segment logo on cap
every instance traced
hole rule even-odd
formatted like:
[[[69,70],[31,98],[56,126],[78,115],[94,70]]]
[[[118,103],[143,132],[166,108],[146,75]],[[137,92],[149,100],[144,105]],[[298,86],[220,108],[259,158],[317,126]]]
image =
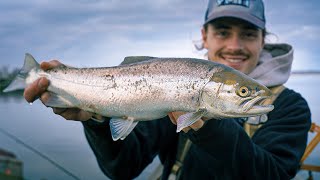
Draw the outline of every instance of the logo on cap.
[[[217,0],[217,2],[219,6],[224,5],[240,5],[245,7],[249,7],[250,1],[251,0]]]

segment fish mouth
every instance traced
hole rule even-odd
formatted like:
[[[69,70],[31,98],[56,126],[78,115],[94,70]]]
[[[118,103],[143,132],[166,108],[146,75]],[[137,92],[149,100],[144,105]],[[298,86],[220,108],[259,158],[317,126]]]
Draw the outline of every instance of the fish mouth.
[[[270,104],[266,105],[262,105],[261,103],[266,99],[270,97],[268,96],[257,96],[257,97],[245,99],[242,103],[242,112],[253,115],[267,113],[273,110],[274,106]]]

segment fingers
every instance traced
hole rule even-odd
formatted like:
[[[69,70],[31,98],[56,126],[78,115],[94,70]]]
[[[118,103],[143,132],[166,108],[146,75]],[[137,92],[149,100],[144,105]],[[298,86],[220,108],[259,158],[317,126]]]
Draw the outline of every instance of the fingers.
[[[41,95],[40,99],[44,105],[46,105],[46,101],[47,103],[50,98],[50,93],[46,91],[47,92],[43,92]]]
[[[68,120],[72,120],[85,121],[91,118],[92,117],[92,113],[81,110],[77,108],[55,108],[53,107],[52,109],[54,113],[59,115]],[[46,104],[50,98],[50,93],[48,92],[44,92],[41,96],[41,98],[40,98],[43,104]]]
[[[189,127],[185,127],[187,128],[183,128],[182,130],[185,134],[186,133],[190,130],[192,129]]]
[[[193,124],[183,129],[182,130],[186,133],[191,129],[193,129],[195,131],[199,130],[204,125],[204,121],[200,119],[200,120],[197,121]]]
[[[168,115],[172,123],[176,125],[178,123],[176,122],[179,117],[180,116],[186,113],[181,111],[175,111],[177,112],[172,112],[168,113]]]
[[[176,125],[177,124],[176,122],[177,118],[174,116],[174,112],[170,112],[172,113],[168,113],[169,118],[172,123]]]
[[[52,108],[54,113],[58,115],[60,115],[66,111],[67,111],[67,108]]]
[[[32,83],[25,89],[24,94],[25,99],[29,102],[33,102],[35,100],[40,97],[40,99],[44,105],[50,98],[50,93],[45,91],[49,87],[49,82],[46,78],[42,77]],[[77,108],[52,108],[54,113],[59,115],[68,120],[76,120],[83,121],[87,120],[91,118],[93,114],[89,112],[84,111]],[[61,63],[57,60],[53,60],[48,62],[43,62],[40,64],[40,68],[44,70],[48,70],[64,64]]]
[[[193,124],[189,126],[191,128],[196,131],[200,129],[200,127],[201,129],[204,124],[204,121],[201,119],[199,120]]]
[[[45,92],[49,85],[49,81],[46,78],[42,77],[35,81],[27,87],[26,88],[24,92],[24,96],[27,102],[32,102],[42,95],[41,94]],[[62,65],[58,60],[51,60],[53,61],[46,62],[42,62],[40,65],[40,67],[44,70],[52,69],[53,68]]]
[[[60,66],[63,64],[61,63],[57,60],[52,60],[48,62],[43,62],[40,64],[40,68],[44,70],[48,70],[58,66]]]
[[[104,122],[106,119],[106,117],[98,114],[93,114],[91,118],[95,120],[96,121],[100,122]]]
[[[84,111],[77,108],[54,108],[53,106],[53,112],[58,115],[59,115],[68,120],[72,120],[83,121],[87,120],[91,118],[93,114],[89,112]],[[41,96],[40,100],[41,100],[43,104],[46,104],[50,98],[50,93],[48,92],[44,92]]]
[[[77,108],[53,108],[53,111],[54,113],[59,115],[68,120],[71,120],[84,121],[88,120],[92,117],[92,113],[81,110]]]
[[[38,98],[43,93],[44,93],[49,85],[49,81],[45,78],[41,78],[35,81],[26,88],[24,92],[24,96],[27,101],[28,102],[32,102]]]
[[[53,112],[58,115],[59,115],[68,120],[72,120],[83,121],[90,119],[92,117],[92,113],[84,111],[80,109],[76,108],[54,108],[53,106]],[[50,93],[46,92],[41,95],[41,100],[43,104],[47,104],[46,103],[50,98]]]

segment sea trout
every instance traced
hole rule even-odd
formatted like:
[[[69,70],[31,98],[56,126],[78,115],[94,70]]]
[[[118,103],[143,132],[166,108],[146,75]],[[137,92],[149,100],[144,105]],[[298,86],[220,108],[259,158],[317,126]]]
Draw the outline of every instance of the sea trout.
[[[267,113],[273,109],[273,105],[260,105],[262,101],[272,95],[269,89],[246,75],[227,66],[210,61],[190,58],[161,58],[140,56],[136,57],[126,57],[123,63],[118,66],[98,68],[77,68],[61,66],[46,71],[42,70],[37,62],[30,54],[26,54],[24,65],[15,79],[4,91],[5,92],[24,88],[40,77],[48,78],[50,84],[47,90],[51,96],[45,106],[64,108],[77,108],[111,118],[110,123],[111,132],[113,140],[123,139],[132,131],[139,121],[155,120],[166,116],[169,112],[182,111],[187,113],[177,119],[177,132],[191,125],[203,117],[218,119],[255,116]]]

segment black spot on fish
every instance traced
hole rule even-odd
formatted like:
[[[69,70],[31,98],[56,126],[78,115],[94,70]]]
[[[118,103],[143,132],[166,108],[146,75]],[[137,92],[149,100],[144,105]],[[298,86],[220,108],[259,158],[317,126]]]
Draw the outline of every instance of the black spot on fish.
[[[147,69],[149,69],[149,65],[144,65],[146,66],[141,67],[146,70]]]
[[[209,67],[208,71],[210,71],[215,67],[212,66],[210,67]]]
[[[115,79],[114,78],[114,76],[110,74],[107,74],[100,76],[103,77],[109,80]]]

